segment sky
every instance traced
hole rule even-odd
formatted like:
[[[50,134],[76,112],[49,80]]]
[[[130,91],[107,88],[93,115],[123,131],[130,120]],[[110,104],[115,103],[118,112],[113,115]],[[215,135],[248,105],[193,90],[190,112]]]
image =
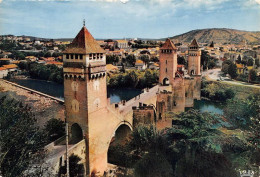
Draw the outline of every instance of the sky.
[[[87,28],[95,38],[101,38],[105,39],[112,38],[162,38],[169,37],[187,32],[191,30],[209,28],[228,28],[251,31],[260,31],[260,0],[0,0],[0,35],[6,34],[21,35],[25,35],[48,38],[74,38],[83,25],[83,20],[85,19]]]

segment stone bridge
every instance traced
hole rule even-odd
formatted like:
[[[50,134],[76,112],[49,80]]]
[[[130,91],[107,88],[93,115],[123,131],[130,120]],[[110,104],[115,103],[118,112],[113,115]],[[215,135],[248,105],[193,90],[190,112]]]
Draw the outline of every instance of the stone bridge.
[[[103,175],[103,172],[106,171],[108,162],[107,155],[109,147],[112,141],[119,141],[124,139],[133,129],[133,112],[132,107],[138,107],[140,102],[149,105],[156,105],[157,93],[164,90],[167,90],[171,87],[165,86],[161,86],[157,85],[152,88],[143,90],[144,92],[128,101],[124,102],[122,101],[119,103],[110,104],[110,98],[107,99],[107,106],[103,109],[96,111],[89,115],[89,117],[95,117],[90,119],[89,118],[88,126],[92,126],[90,135],[89,136],[89,148],[86,147],[86,138],[83,134],[84,132],[80,125],[78,128],[72,129],[75,124],[71,125],[70,133],[71,135],[70,140],[69,151],[69,155],[74,154],[80,156],[82,164],[89,164],[90,166],[91,173],[95,173],[97,175]],[[45,147],[48,150],[49,154],[46,160],[47,167],[52,165],[54,173],[58,173],[59,165],[64,165],[65,157],[65,137],[63,137]],[[88,171],[88,166],[86,166],[84,170]]]

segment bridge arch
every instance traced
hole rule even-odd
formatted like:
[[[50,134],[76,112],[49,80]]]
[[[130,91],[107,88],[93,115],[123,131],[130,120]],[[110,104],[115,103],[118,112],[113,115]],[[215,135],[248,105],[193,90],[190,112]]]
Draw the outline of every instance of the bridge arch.
[[[168,86],[169,84],[169,79],[167,77],[163,79],[163,86]]]
[[[82,140],[83,138],[83,133],[82,129],[79,124],[76,123],[72,124],[71,129],[71,131],[70,144],[75,144]]]
[[[124,121],[119,123],[114,130],[113,134],[111,136],[107,152],[107,159],[108,163],[110,163],[118,165],[124,165],[119,161],[122,160],[117,158],[119,153],[117,151],[116,147],[122,145],[123,145],[127,142],[128,138],[130,135],[133,129],[131,124],[128,122]]]
[[[196,74],[195,73],[195,72],[193,68],[190,73],[191,76]]]
[[[125,121],[123,121],[119,123],[114,130],[114,131],[110,138],[110,142],[109,144],[113,143],[113,141],[118,140],[124,140],[124,137],[127,138],[127,135],[128,137],[133,129],[132,126],[129,122]]]

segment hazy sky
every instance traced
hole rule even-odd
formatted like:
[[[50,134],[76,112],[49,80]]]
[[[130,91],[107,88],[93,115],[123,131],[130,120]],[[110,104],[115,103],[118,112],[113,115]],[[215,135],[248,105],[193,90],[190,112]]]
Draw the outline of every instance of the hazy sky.
[[[0,34],[29,35],[40,37],[59,38],[74,37],[82,27],[83,23],[83,19],[86,19],[86,26],[95,38],[118,38],[131,37],[154,38],[160,38],[167,37],[187,32],[194,29],[213,28],[230,28],[242,30],[256,31],[260,31],[260,0],[38,0],[0,0]]]

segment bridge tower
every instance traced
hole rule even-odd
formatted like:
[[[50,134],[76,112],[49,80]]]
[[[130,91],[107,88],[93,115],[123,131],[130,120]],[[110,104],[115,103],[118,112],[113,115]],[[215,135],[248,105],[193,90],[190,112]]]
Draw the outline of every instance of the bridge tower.
[[[193,98],[199,100],[201,99],[201,51],[199,50],[199,46],[196,40],[197,39],[194,39],[189,46],[188,55],[188,73],[191,77],[193,80],[192,85],[193,83],[192,89],[193,87]]]
[[[177,52],[176,54],[177,49],[170,39],[168,38],[161,48],[160,49],[160,53],[159,62],[160,66],[159,79],[159,83],[162,85],[172,85],[174,81],[176,70],[177,72]]]
[[[65,114],[69,127],[69,144],[76,144],[85,139],[85,157],[83,157],[85,164],[86,175],[91,174],[93,171],[106,168],[107,161],[106,154],[103,153],[103,149],[98,147],[95,148],[94,135],[100,134],[96,131],[103,131],[98,129],[99,125],[102,126],[104,121],[100,119],[100,114],[106,117],[107,98],[106,77],[106,72],[105,68],[106,64],[106,57],[103,50],[95,40],[84,25],[67,49],[63,52],[64,72],[64,87],[65,109],[66,110]]]
[[[188,48],[188,73],[190,76],[197,75],[201,75],[201,51],[199,50],[199,46],[195,38],[191,43]]]

